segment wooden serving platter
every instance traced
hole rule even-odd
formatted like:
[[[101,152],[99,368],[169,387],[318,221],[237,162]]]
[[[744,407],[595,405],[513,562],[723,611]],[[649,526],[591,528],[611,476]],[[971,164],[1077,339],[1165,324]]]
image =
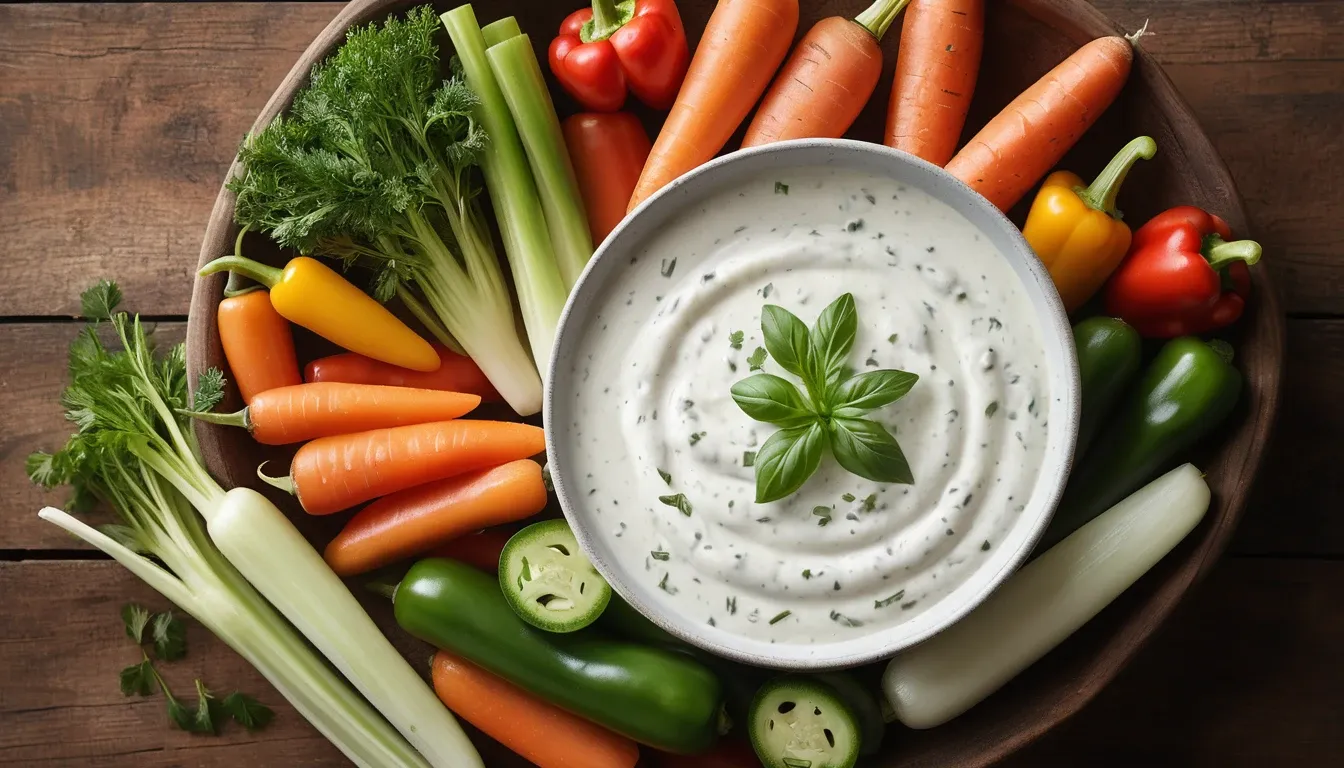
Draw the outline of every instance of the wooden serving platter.
[[[882,753],[870,763],[885,768],[987,766],[1020,748],[1083,708],[1125,665],[1222,553],[1242,511],[1277,412],[1284,347],[1284,321],[1276,292],[1265,269],[1254,269],[1254,298],[1233,339],[1248,386],[1232,422],[1194,459],[1206,472],[1215,497],[1210,513],[1188,540],[1082,630],[981,705],[944,726],[923,733],[893,727]],[[1254,236],[1235,187],[1223,163],[1161,68],[1144,52],[1140,40],[1133,74],[1120,99],[1061,164],[1086,176],[1096,172],[1123,142],[1142,133],[1157,139],[1158,159],[1139,165],[1129,179],[1119,204],[1135,224],[1174,204],[1194,204],[1224,216],[1237,235]],[[966,132],[967,138],[1017,94],[1081,44],[1096,37],[1125,32],[1083,0],[990,0],[982,71]],[[367,23],[415,5],[397,0],[354,0],[313,41],[260,113],[254,127],[261,127],[286,108],[314,63],[333,52],[351,25]],[[197,430],[208,467],[223,484],[257,486],[255,467],[269,458],[285,462],[287,453],[257,446],[243,431],[200,425]],[[188,364],[193,376],[210,366],[225,367],[213,318],[225,281],[218,275],[194,283],[187,337]],[[542,57],[561,18],[579,4],[537,0],[499,0],[476,3],[481,23],[515,14]],[[886,71],[875,96],[848,136],[879,141],[899,32],[894,28],[885,39]],[[233,249],[233,196],[221,188],[201,248],[201,263]],[[866,0],[803,2],[800,33],[825,16],[857,14]],[[320,548],[342,520],[308,517],[289,499],[275,498]],[[679,6],[693,46],[713,7],[714,0],[681,0]],[[282,254],[262,236],[247,236],[247,255],[280,264]],[[301,331],[298,337],[301,355],[314,356],[332,351]],[[561,116],[575,111],[575,105],[553,86]],[[652,136],[657,131],[659,115],[640,112]],[[501,756],[492,765],[524,764]],[[1026,208],[1020,205],[1012,217],[1020,224]],[[497,747],[488,751],[492,762],[502,753]]]

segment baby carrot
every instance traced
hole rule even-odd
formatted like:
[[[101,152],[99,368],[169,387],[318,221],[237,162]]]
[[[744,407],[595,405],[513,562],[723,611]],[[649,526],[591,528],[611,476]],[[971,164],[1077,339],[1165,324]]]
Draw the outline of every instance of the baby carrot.
[[[391,386],[438,390],[474,394],[480,396],[484,402],[499,402],[502,398],[481,370],[471,358],[455,353],[440,343],[433,346],[442,361],[438,370],[427,372],[415,371],[379,361],[354,353],[344,353],[313,360],[304,369],[304,380],[308,382],[335,382]]]
[[[451,540],[428,552],[427,556],[449,558],[457,560],[492,574],[496,573],[504,546],[517,531],[517,526],[506,525],[489,528]]]
[[[432,661],[432,681],[436,693],[444,704],[457,715],[540,768],[633,768],[639,759],[639,749],[634,742],[542,700],[468,662],[439,650]]]
[[[746,132],[742,146],[747,147],[800,138],[839,138],[849,129],[871,96],[881,75],[883,56],[879,43],[892,22],[910,0],[878,0],[856,18],[830,17],[821,20],[806,33],[777,75]]]
[[[978,78],[984,38],[984,0],[912,0],[905,15],[888,109],[884,143],[940,166],[946,165],[956,152]]]
[[[319,438],[302,446],[295,455],[288,478],[270,478],[257,472],[263,480],[296,496],[307,513],[321,515],[334,513],[372,499],[429,482],[533,456],[545,451],[544,434],[540,428],[522,423],[475,420],[456,420],[375,430],[354,434]]]
[[[271,389],[297,384],[301,381],[290,325],[274,308],[266,291],[255,290],[223,299],[217,307],[217,328],[231,374],[245,403],[249,403],[260,393]]]
[[[383,497],[356,513],[325,549],[324,558],[333,571],[342,576],[360,574],[426,551],[482,527],[517,521],[540,512],[548,502],[540,466],[534,461],[523,459],[492,468],[468,473],[414,487]]]
[[[400,387],[317,382],[270,389],[254,397],[248,406],[238,412],[226,414],[192,412],[193,417],[206,422],[247,428],[257,442],[267,445],[283,445],[323,437],[347,434],[375,429],[456,419],[472,410],[482,401],[477,395]]]
[[[705,163],[721,150],[764,91],[788,52],[798,25],[798,0],[719,0],[706,26],[676,100],[656,140],[626,210],[631,210],[671,181]]]
[[[1131,70],[1133,53],[1130,39],[1108,36],[1089,42],[1025,91],[999,113],[947,164],[946,169],[1005,212],[1012,207],[1057,163],[1118,96]]]

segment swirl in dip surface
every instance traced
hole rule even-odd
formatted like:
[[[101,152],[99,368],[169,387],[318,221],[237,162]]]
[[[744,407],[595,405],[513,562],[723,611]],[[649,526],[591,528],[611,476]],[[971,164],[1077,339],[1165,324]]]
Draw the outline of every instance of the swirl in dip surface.
[[[1044,462],[1050,397],[1038,318],[1008,260],[961,215],[921,190],[844,168],[816,167],[754,178],[688,206],[625,264],[596,297],[571,364],[576,417],[556,447],[568,453],[568,497],[590,523],[588,533],[644,586],[659,610],[763,642],[806,644],[847,640],[908,621],[954,591],[984,563],[1028,503]],[[828,454],[799,492],[775,503],[754,504],[754,470],[745,462],[777,428],[748,418],[731,399],[732,383],[751,375],[749,359],[762,344],[762,305],[779,304],[811,325],[825,306],[844,293],[854,294],[859,328],[848,364],[856,371],[884,368],[915,372],[921,379],[903,399],[870,414],[897,437],[913,471],[913,485],[882,485],[845,472]],[[684,493],[691,514],[658,500]],[[797,381],[767,358],[762,370]],[[739,350],[729,340],[734,331],[744,332]]]

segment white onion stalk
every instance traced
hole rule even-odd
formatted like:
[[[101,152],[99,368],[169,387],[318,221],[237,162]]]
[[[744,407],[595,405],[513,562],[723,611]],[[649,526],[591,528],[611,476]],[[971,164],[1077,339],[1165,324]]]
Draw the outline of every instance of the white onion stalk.
[[[883,678],[883,691],[897,719],[910,728],[923,729],[941,725],[970,709],[1050,651],[1108,605],[1167,554],[1194,528],[1209,508],[1210,491],[1199,470],[1188,463],[1149,483],[1081,528],[1014,574],[986,601],[949,629],[891,660]]]

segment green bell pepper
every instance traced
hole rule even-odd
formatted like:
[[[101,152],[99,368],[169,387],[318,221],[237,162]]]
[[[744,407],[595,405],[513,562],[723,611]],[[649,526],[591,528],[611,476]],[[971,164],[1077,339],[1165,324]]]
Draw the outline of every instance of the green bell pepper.
[[[561,635],[549,634],[526,623],[512,611],[497,582],[490,576],[458,561],[428,558],[413,565],[394,592],[394,614],[399,625],[413,636],[464,658],[551,703],[630,738],[668,752],[691,754],[710,748],[718,738],[723,699],[721,685],[712,672],[685,654],[618,641],[589,629]]]
[[[1139,371],[1142,351],[1141,339],[1138,333],[1121,319],[1098,316],[1080,322],[1073,327],[1080,377],[1082,401],[1080,426],[1074,456],[1076,462],[1082,460],[1104,421]]]
[[[1169,340],[1153,360],[1129,401],[1104,430],[1094,449],[1071,477],[1059,507],[1038,548],[1038,552],[1049,548],[1148,482],[1179,455],[1200,441],[1228,417],[1239,399],[1243,383],[1241,374],[1231,364],[1232,348],[1223,341],[1205,342],[1191,336]]]

